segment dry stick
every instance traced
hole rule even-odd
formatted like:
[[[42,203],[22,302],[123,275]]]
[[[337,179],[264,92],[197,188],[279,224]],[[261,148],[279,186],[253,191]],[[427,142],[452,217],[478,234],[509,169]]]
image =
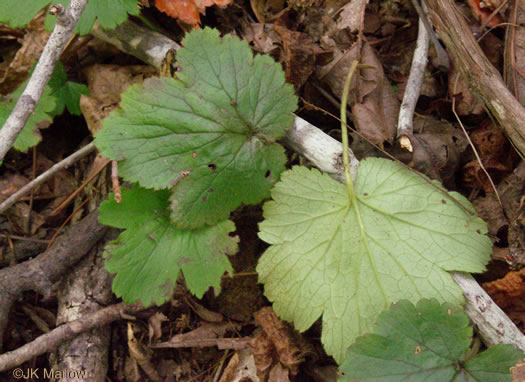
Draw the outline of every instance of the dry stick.
[[[0,372],[8,370],[17,366],[41,354],[51,351],[66,341],[70,340],[79,334],[89,330],[95,328],[105,325],[122,318],[126,318],[126,315],[137,313],[145,308],[140,304],[135,304],[131,305],[123,303],[119,303],[86,315],[74,321],[69,322],[60,326],[13,351],[5,353],[0,355]]]
[[[418,34],[416,46],[413,57],[409,76],[399,113],[397,134],[401,147],[413,153],[413,148],[411,143],[411,139],[413,135],[413,117],[416,106],[421,90],[423,84],[425,71],[428,60],[429,40],[429,35],[425,27],[421,17],[420,16],[418,26]]]
[[[47,180],[58,172],[68,167],[86,155],[95,150],[96,146],[92,143],[89,144],[72,154],[68,157],[52,166],[52,167],[24,186],[0,204],[0,213],[4,212],[26,194]]]
[[[481,50],[461,13],[457,9],[452,0],[427,0],[430,16],[440,36],[453,60],[457,65],[462,75],[467,81],[472,92],[479,97],[485,106],[495,118],[520,154],[525,158],[525,130],[524,126],[525,116],[525,109],[512,94],[505,85],[500,74],[493,66]]]
[[[69,231],[61,237],[57,241],[52,247],[34,259],[0,270],[0,349],[2,348],[3,334],[8,321],[8,315],[13,302],[25,291],[34,290],[46,296],[51,293],[53,284],[61,278],[67,270],[84,256],[96,242],[100,240],[109,229],[98,222],[98,212],[94,211],[81,221],[71,227]]]
[[[426,5],[423,0],[423,9],[417,0],[412,0],[412,3],[417,12],[419,16],[419,21],[423,23],[428,35],[434,46],[437,56],[436,60],[434,62],[435,66],[440,70],[444,72],[448,72],[450,65],[450,61],[447,53],[444,49],[441,44],[438,40],[427,18],[427,12]],[[421,28],[421,26],[418,27]]]
[[[68,42],[88,1],[89,0],[72,0],[68,8],[64,10],[63,6],[59,4],[51,7],[50,11],[56,15],[56,24],[45,46],[41,56],[29,81],[26,87],[4,125],[0,130],[0,162],[3,160],[6,154],[12,146],[36,107],[57,63],[64,48]]]
[[[508,317],[493,301],[490,297],[472,277],[468,274],[452,272],[452,276],[462,289],[466,299],[465,310],[474,323],[479,327],[482,336],[487,344],[507,343],[512,344],[525,351],[525,337]],[[316,127],[299,117],[295,117],[294,128],[287,131],[287,142],[294,150],[307,158],[317,167],[340,181],[344,180],[342,157],[342,144],[329,136]],[[351,153],[350,162],[351,174],[354,179],[357,172],[358,161]],[[119,38],[126,39],[117,45],[122,49],[132,43],[126,40],[127,36],[121,34]],[[105,42],[115,38],[111,31],[103,31]],[[150,43],[156,44],[151,31],[142,31],[151,35],[151,39],[141,36]],[[156,59],[150,58],[148,62],[159,62],[159,67],[163,57],[157,57]],[[165,36],[158,44],[164,44]],[[124,52],[133,54],[133,52],[124,49]]]

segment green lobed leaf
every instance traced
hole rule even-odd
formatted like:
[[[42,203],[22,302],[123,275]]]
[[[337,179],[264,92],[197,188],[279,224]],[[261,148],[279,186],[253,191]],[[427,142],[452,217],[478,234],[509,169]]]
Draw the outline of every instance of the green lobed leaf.
[[[180,272],[184,274],[188,289],[200,299],[210,286],[220,292],[220,280],[224,272],[233,272],[227,255],[236,253],[238,238],[228,235],[236,229],[234,223],[228,220],[221,222],[215,226],[194,230],[180,230],[175,228],[169,219],[168,200],[169,192],[165,190],[157,191],[144,189],[135,185],[132,189],[122,189],[122,203],[116,203],[112,198],[102,203],[99,209],[101,223],[112,226],[126,229],[116,240],[106,247],[105,255],[106,259],[105,266],[110,273],[117,273],[113,283],[113,292],[127,302],[134,302],[139,300],[145,305],[160,304],[168,300],[171,296]]]
[[[81,115],[80,104],[80,97],[82,94],[89,95],[89,90],[86,85],[70,81],[68,81],[66,72],[62,63],[58,62],[49,81],[48,85],[52,90],[52,95],[56,97],[56,106],[53,115],[61,115],[67,106],[69,112],[73,115]]]
[[[322,341],[328,354],[333,355],[337,362],[341,362],[346,348],[360,335],[371,331],[378,315],[393,302],[404,299],[415,302],[423,298],[432,298],[457,304],[463,303],[463,293],[447,271],[482,272],[490,257],[492,245],[486,234],[486,224],[479,218],[468,213],[449,197],[397,163],[383,159],[372,158],[361,161],[355,183],[356,203],[351,203],[345,186],[317,170],[298,167],[284,173],[272,191],[273,200],[264,205],[264,220],[260,225],[260,238],[271,245],[261,257],[257,269],[267,297],[274,302],[274,310],[285,320],[292,321],[299,331],[307,330],[322,314],[323,322]],[[457,193],[451,193],[464,207],[473,208],[466,199]]]
[[[56,102],[56,98],[53,96],[50,88],[46,86],[40,99],[34,111],[27,121],[23,129],[17,138],[14,144],[14,148],[19,151],[24,151],[38,144],[41,139],[41,135],[39,131],[39,126],[46,127],[53,121],[52,113],[55,108]],[[12,93],[6,97],[0,97],[0,128],[2,127],[14,108],[17,101],[27,85],[27,80]]]
[[[29,23],[39,11],[50,3],[50,0],[0,0],[0,22],[9,24],[12,28],[18,28],[23,27]]]
[[[140,11],[137,0],[89,0],[76,28],[74,32],[83,35],[89,34],[96,20],[99,22],[100,26],[106,29],[113,29],[127,20],[128,15],[138,15]],[[46,27],[49,31],[55,25],[55,17],[50,15],[46,20]],[[59,3],[65,6],[69,6],[69,0],[58,0],[53,3]]]
[[[140,183],[143,187],[160,189],[174,186],[171,198],[172,220],[179,228],[196,228],[206,224],[212,225],[227,218],[230,212],[242,203],[255,204],[269,196],[269,190],[284,169],[285,158],[283,147],[275,143],[293,123],[292,111],[297,107],[297,99],[293,94],[293,87],[285,83],[282,68],[268,56],[253,56],[247,43],[231,36],[220,38],[218,31],[207,28],[189,33],[184,40],[184,48],[177,52],[178,63],[182,70],[177,79],[165,78],[151,78],[142,85],[131,86],[122,96],[121,109],[104,121],[104,127],[96,136],[95,143],[104,155],[115,160],[122,160],[119,164],[120,175],[127,180]]]
[[[373,334],[367,334],[357,338],[356,342],[349,348],[345,360],[340,369],[344,374],[340,381],[387,382],[406,381],[415,382],[438,381],[442,382],[463,381],[496,382],[511,381],[510,369],[523,356],[522,352],[509,345],[497,345],[466,362],[464,360],[472,341],[472,329],[469,325],[469,318],[460,308],[447,303],[441,305],[436,299],[423,299],[415,306],[407,300],[401,300],[379,315]]]
[[[90,32],[95,20],[98,20],[102,27],[108,29],[113,29],[128,19],[128,14],[133,15],[138,15],[140,11],[137,0],[90,0],[87,5],[74,32],[84,35]],[[50,4],[51,0],[2,0],[0,3],[0,22],[8,23],[12,27],[23,27],[29,23],[41,9]],[[55,16],[48,15],[46,22],[46,29],[50,30],[54,27],[55,21]],[[52,4],[61,4],[65,6],[69,5],[69,0],[55,0]]]

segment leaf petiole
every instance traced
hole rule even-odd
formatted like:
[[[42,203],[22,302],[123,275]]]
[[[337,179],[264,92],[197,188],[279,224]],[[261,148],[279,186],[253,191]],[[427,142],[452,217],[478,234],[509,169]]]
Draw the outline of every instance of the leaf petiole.
[[[353,200],[355,195],[354,196],[353,184],[350,173],[349,160],[349,148],[348,137],[347,120],[346,111],[350,86],[353,76],[358,65],[358,61],[354,60],[346,78],[343,90],[341,101],[340,115],[341,121],[343,152],[344,173],[348,192],[351,201]]]

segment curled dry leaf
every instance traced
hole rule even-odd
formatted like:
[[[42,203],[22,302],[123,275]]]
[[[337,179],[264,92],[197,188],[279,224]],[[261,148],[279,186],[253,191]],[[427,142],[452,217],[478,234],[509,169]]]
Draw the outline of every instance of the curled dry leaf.
[[[525,267],[518,272],[510,272],[506,274],[504,278],[489,282],[483,284],[483,287],[486,291],[502,309],[511,309],[520,311],[524,313],[523,301],[525,297]]]
[[[2,94],[8,94],[15,90],[27,77],[29,72],[33,65],[39,58],[50,34],[44,29],[45,15],[43,11],[39,16],[29,23],[26,27],[24,37],[18,40],[22,45],[11,62],[0,78],[0,86]]]
[[[220,7],[225,7],[230,4],[233,0],[155,0],[155,7],[169,16],[179,20],[187,24],[193,25],[200,24],[200,14],[205,14],[205,8],[213,5],[217,5]]]
[[[274,27],[275,31],[280,35],[283,45],[283,56],[285,64],[285,71],[286,81],[293,84],[296,91],[300,89],[315,70],[315,56],[322,51],[314,42],[311,36],[305,33],[290,30],[284,25],[276,23]]]
[[[392,142],[397,132],[397,122],[399,110],[399,103],[390,83],[386,78],[381,64],[372,48],[369,44],[364,44],[360,53],[361,63],[370,67],[360,70],[360,76],[357,89],[354,81],[350,90],[351,95],[349,102],[352,106],[352,118],[357,130],[372,143],[382,146],[385,141]],[[337,55],[331,63],[321,68],[318,75],[334,94],[341,97],[344,83],[352,62],[359,57],[356,45],[350,49],[342,55]]]
[[[287,324],[280,320],[274,312],[271,307],[265,307],[254,314],[255,319],[262,327],[263,331],[257,340],[255,340],[255,349],[259,350],[254,352],[258,371],[264,371],[264,374],[271,373],[275,366],[271,353],[276,352],[277,358],[283,366],[289,370],[292,375],[296,375],[300,364],[304,361],[306,353],[311,352],[309,346],[305,343],[304,339]]]

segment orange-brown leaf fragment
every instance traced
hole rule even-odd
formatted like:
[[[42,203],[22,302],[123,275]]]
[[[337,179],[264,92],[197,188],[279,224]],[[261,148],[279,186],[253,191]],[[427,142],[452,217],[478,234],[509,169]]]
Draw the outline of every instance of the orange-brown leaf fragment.
[[[158,10],[165,13],[169,16],[173,18],[178,19],[183,22],[191,25],[200,24],[200,17],[198,9],[194,1],[192,0],[155,0],[155,5]]]
[[[170,17],[178,19],[187,24],[193,25],[200,24],[200,13],[204,14],[206,8],[216,4],[220,7],[224,7],[230,4],[234,0],[155,0],[155,4],[156,8],[165,13]]]
[[[525,267],[518,272],[510,272],[506,274],[504,278],[483,284],[482,286],[500,307],[504,309],[506,308],[517,307],[523,310],[523,300],[525,297]]]

